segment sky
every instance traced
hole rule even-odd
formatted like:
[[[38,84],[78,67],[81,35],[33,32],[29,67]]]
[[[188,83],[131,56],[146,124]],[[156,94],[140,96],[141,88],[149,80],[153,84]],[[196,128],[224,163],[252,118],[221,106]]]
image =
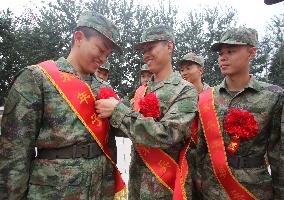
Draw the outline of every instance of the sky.
[[[259,36],[262,37],[265,33],[265,28],[270,21],[271,17],[277,15],[284,14],[284,2],[272,5],[268,5],[264,4],[264,0],[197,0],[170,0],[178,4],[178,16],[180,17],[188,10],[194,9],[197,11],[209,7],[219,6],[225,9],[229,7],[236,9],[238,16],[238,25],[245,25],[249,27],[254,28],[259,32]],[[30,7],[35,8],[35,5],[39,5],[40,0],[0,0],[0,10],[10,8],[16,15],[20,15],[24,11],[25,7]],[[159,1],[149,0],[134,0],[134,2],[139,3],[141,2],[146,5],[153,6],[157,6]],[[168,4],[169,0],[163,0],[162,3]],[[55,1],[57,0],[45,0],[45,2]]]

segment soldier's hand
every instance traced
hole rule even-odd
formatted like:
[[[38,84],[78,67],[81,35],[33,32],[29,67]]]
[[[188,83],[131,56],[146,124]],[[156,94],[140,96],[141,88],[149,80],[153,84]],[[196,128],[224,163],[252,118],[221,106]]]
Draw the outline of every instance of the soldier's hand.
[[[114,109],[119,102],[119,101],[112,97],[108,98],[110,99],[105,99],[97,100],[95,103],[96,112],[97,112],[99,117],[102,118],[106,118],[111,116],[114,110]]]

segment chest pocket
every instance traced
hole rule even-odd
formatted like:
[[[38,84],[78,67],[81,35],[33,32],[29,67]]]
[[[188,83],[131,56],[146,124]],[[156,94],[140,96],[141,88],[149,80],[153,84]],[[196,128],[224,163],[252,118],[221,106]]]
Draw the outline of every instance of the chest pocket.
[[[155,91],[156,94],[159,100],[161,112],[161,118],[165,115],[168,110],[170,105],[172,104],[173,94],[169,94],[162,89]]]

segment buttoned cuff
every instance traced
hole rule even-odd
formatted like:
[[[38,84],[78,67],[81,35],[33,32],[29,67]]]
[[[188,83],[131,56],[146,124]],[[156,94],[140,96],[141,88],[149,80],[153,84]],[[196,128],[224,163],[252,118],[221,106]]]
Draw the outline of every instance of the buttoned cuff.
[[[131,113],[131,109],[125,105],[121,102],[119,102],[114,109],[114,110],[110,119],[110,124],[115,128],[119,128],[125,116],[126,115]]]

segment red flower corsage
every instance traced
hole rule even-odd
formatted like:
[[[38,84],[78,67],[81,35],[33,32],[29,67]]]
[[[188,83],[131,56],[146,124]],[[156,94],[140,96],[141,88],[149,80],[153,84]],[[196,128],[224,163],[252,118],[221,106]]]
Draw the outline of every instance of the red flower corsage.
[[[148,93],[144,98],[143,97],[139,103],[140,107],[140,112],[144,117],[148,117],[159,118],[160,116],[160,106],[159,101],[155,93]]]
[[[97,97],[99,99],[107,99],[111,97],[113,97],[117,100],[120,100],[117,94],[110,88],[100,88],[100,90]]]
[[[247,111],[243,110],[234,109],[230,109],[224,121],[224,128],[226,132],[230,137],[230,141],[228,146],[226,148],[227,152],[231,154],[232,156],[238,149],[240,144],[240,140],[243,139],[243,140],[247,140],[257,135],[259,128],[258,124],[255,119],[253,115]]]

